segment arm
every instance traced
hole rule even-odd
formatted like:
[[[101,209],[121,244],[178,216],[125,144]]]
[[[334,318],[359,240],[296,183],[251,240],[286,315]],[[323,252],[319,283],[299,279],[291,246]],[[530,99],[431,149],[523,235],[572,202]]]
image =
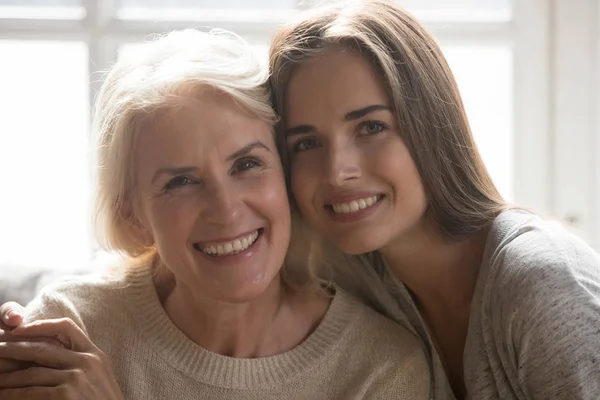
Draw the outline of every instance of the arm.
[[[21,315],[29,317],[36,322],[22,324],[3,334],[4,342],[0,336],[0,360],[9,360],[13,363],[7,371],[0,371],[0,398],[8,400],[15,399],[29,400],[42,399],[59,399],[63,400],[84,398],[93,399],[121,400],[123,397],[104,353],[92,343],[84,330],[83,324],[75,308],[66,297],[54,294],[44,294],[35,299]],[[21,306],[14,304],[5,305],[0,311],[0,319],[6,322],[11,310],[23,311]],[[49,341],[59,342],[60,346],[44,343]],[[15,321],[10,319],[9,324],[14,327]],[[22,365],[27,365],[28,369],[23,369]]]
[[[518,257],[510,257],[504,261],[511,261],[510,278],[499,297],[503,305],[503,315],[510,315],[510,323],[505,331],[507,335],[506,339],[514,351],[514,369],[520,391],[529,399],[558,399],[587,400],[597,399],[600,392],[600,304],[600,257],[590,249],[579,243],[567,244],[548,241],[549,245],[536,248],[535,244],[530,244],[526,252],[518,251]]]
[[[10,333],[10,331],[18,326],[22,323],[25,312],[25,308],[19,304],[14,302],[8,302],[0,306],[0,343],[14,341],[18,341],[22,340]],[[3,373],[13,372],[30,367],[31,363],[24,362],[8,359],[0,359],[0,374]]]
[[[16,336],[10,332],[21,325],[27,316],[26,308],[15,302],[8,302],[0,306],[0,343],[25,341],[34,342],[44,342],[55,345],[61,346],[60,341],[52,337],[37,337],[25,338]],[[0,358],[0,373],[5,373],[12,372],[31,367],[33,363],[5,358]]]

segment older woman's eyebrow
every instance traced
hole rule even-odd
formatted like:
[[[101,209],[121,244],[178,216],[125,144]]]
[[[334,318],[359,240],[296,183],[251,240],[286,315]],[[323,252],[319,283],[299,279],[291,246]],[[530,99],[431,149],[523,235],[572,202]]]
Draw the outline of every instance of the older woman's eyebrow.
[[[184,166],[182,167],[166,167],[158,169],[153,176],[151,182],[154,183],[161,175],[165,175],[174,176],[186,174],[196,171],[198,167],[190,166]],[[246,155],[256,148],[264,149],[270,152],[271,150],[263,143],[259,141],[255,141],[247,145],[236,151],[227,157],[227,161],[231,161]]]
[[[227,161],[231,161],[244,156],[251,152],[253,150],[259,148],[264,149],[270,152],[270,150],[265,144],[260,141],[256,141],[247,145],[236,151],[227,157]]]

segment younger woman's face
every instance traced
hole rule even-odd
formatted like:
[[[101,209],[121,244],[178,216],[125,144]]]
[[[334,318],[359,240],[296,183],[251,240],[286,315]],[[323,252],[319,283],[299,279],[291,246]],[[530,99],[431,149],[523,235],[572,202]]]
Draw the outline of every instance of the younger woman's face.
[[[401,137],[391,101],[381,78],[369,62],[352,50],[330,49],[324,54],[298,67],[293,74],[286,92],[285,129],[287,148],[290,154],[292,190],[302,215],[315,229],[338,245],[345,253],[358,254],[381,249],[409,234],[421,223],[427,206],[421,180],[411,156]]]

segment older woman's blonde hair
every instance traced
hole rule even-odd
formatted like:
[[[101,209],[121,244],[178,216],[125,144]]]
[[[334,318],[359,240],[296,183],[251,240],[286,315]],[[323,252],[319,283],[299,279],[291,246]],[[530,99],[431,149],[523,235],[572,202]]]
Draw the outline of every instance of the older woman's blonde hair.
[[[153,245],[145,241],[134,229],[139,222],[135,214],[136,183],[134,177],[133,149],[138,135],[143,126],[157,110],[175,103],[182,93],[193,93],[200,88],[209,87],[230,95],[253,115],[273,125],[277,117],[269,104],[268,75],[266,63],[262,63],[254,53],[250,45],[237,35],[221,30],[206,32],[189,29],[170,33],[143,44],[129,57],[124,57],[115,64],[107,74],[96,101],[93,130],[97,136],[97,195],[95,207],[95,223],[97,238],[103,249],[120,253],[133,258],[155,252]]]
[[[262,62],[249,44],[236,34],[222,30],[201,31],[189,29],[168,33],[142,45],[129,57],[123,58],[108,72],[96,101],[93,129],[97,137],[97,192],[94,223],[99,243],[104,250],[124,255],[126,259],[125,267],[142,267],[149,262],[158,267],[162,266],[159,255],[153,243],[147,243],[139,229],[141,225],[135,211],[137,202],[136,195],[134,148],[139,133],[158,111],[167,107],[176,106],[181,96],[193,95],[206,88],[213,89],[230,96],[252,115],[274,126],[278,118],[271,106],[267,62]],[[322,293],[319,280],[307,267],[307,262],[291,262],[285,261],[282,270],[282,278],[286,284],[302,291]]]

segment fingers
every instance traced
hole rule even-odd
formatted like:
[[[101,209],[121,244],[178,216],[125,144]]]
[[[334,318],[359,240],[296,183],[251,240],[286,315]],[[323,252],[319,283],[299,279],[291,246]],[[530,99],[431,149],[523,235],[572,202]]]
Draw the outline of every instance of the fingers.
[[[0,342],[31,341],[44,341],[48,343],[61,346],[61,343],[57,339],[53,338],[24,338],[15,336],[11,332],[7,331],[0,330]],[[10,359],[0,359],[0,374],[10,372],[16,371],[30,367],[32,363],[23,361],[19,361]]]
[[[77,375],[84,373],[79,370],[60,370],[36,366],[30,368],[24,369],[9,373],[0,374],[0,389],[15,389],[35,386],[42,387],[52,387],[71,382],[76,382],[82,378]]]
[[[6,389],[0,390],[0,399],[5,400],[43,400],[58,399],[59,397],[54,397],[55,388],[43,387],[28,387],[21,389]]]
[[[16,336],[26,338],[53,337],[59,340],[63,346],[74,351],[81,352],[92,352],[98,349],[81,328],[74,323],[71,319],[67,318],[60,318],[62,319],[44,320],[37,321],[26,325],[20,325],[11,332]]]
[[[28,368],[34,365],[29,362],[18,361],[7,359],[0,359],[0,374],[12,372]]]
[[[10,331],[5,331],[0,329],[0,342],[4,342],[27,341],[42,341],[51,344],[59,346],[64,347],[58,338],[52,337],[36,337],[18,336],[14,334]]]
[[[8,359],[16,361],[29,362],[36,363],[49,368],[66,369],[80,365],[85,361],[85,357],[90,355],[83,353],[78,353],[56,346],[41,342],[0,342],[0,359]]]
[[[0,321],[8,328],[13,328],[19,326],[23,321],[25,314],[25,308],[19,304],[15,302],[7,302],[0,306]]]

